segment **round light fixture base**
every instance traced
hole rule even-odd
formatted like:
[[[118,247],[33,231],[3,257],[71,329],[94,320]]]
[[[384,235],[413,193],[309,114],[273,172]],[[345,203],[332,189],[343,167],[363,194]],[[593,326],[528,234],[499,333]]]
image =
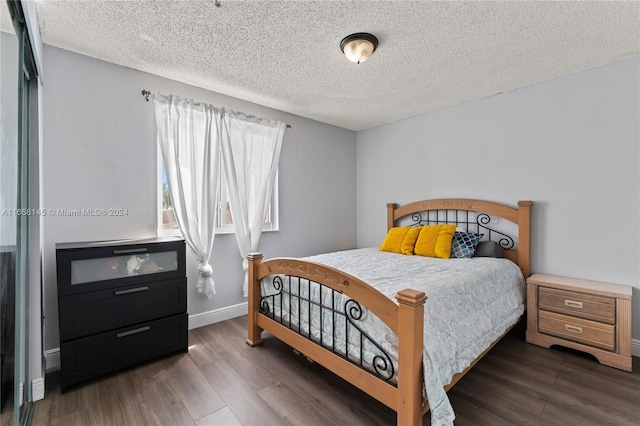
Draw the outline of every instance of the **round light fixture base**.
[[[341,50],[350,61],[359,64],[367,60],[377,48],[379,42],[377,38],[371,34],[367,33],[357,33],[346,36],[341,42],[340,45]]]

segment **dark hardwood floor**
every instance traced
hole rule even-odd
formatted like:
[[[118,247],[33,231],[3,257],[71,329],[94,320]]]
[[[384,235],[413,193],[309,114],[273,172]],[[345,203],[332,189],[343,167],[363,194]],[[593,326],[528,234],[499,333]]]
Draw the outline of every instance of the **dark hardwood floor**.
[[[310,363],[275,338],[266,335],[264,346],[253,348],[246,345],[246,316],[193,330],[189,334],[189,354],[181,353],[76,386],[61,396],[56,372],[47,375],[45,399],[36,403],[33,425],[255,425],[259,424],[280,425],[393,425],[397,420],[394,412],[318,365]],[[634,374],[599,365],[590,357],[569,350],[545,349],[524,343],[523,332],[511,332],[448,393],[457,416],[456,425],[640,425],[640,359],[634,357]],[[431,424],[428,413],[423,420],[424,425]]]
[[[11,391],[11,395],[6,402],[5,405],[0,412],[0,426],[14,426],[14,411],[13,407],[14,403],[13,394],[13,388]]]

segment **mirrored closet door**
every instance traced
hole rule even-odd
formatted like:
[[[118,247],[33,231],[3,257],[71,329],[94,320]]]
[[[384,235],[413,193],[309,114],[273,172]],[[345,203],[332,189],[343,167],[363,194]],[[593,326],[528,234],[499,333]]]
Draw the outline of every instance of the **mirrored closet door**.
[[[2,2],[0,14],[2,18],[2,26],[0,36],[0,85],[0,125],[0,209],[1,213],[0,218],[0,317],[1,322],[0,341],[0,403],[2,419],[2,426],[14,424],[17,402],[15,389],[20,380],[15,380],[15,371],[20,369],[19,358],[15,359],[15,342],[18,335],[16,331],[16,279],[17,217],[9,213],[17,209],[18,203],[17,187],[18,183],[18,91],[18,41],[10,19],[9,9],[6,2]]]
[[[0,385],[0,402],[2,426],[29,424],[33,406],[31,391],[31,376],[29,370],[29,287],[40,282],[40,277],[29,277],[29,271],[34,259],[29,250],[32,224],[40,219],[27,214],[33,206],[31,200],[33,196],[30,183],[33,177],[30,167],[32,161],[31,148],[34,132],[31,123],[34,112],[35,91],[31,93],[36,80],[33,57],[24,18],[22,2],[2,1],[0,7],[0,125],[0,297]]]

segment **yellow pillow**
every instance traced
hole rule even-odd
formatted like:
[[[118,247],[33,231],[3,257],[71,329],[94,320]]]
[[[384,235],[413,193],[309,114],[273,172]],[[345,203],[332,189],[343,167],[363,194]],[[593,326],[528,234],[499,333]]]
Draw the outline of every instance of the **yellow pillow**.
[[[395,227],[390,229],[382,244],[378,250],[383,251],[409,255],[413,255],[414,246],[420,232],[420,228],[416,227]]]
[[[447,224],[443,225],[433,225],[423,226],[414,247],[414,253],[417,255],[429,257],[435,257],[447,259],[450,257],[450,253],[452,242],[456,227],[455,224]]]

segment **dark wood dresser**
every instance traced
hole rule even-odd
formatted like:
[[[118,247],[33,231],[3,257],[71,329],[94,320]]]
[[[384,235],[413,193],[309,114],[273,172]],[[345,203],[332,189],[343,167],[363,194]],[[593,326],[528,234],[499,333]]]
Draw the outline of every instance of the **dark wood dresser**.
[[[56,244],[56,253],[61,367],[60,378],[62,394],[70,386],[97,376],[166,354],[188,348],[188,323],[186,285],[185,244],[183,240],[172,238],[109,242]]]

